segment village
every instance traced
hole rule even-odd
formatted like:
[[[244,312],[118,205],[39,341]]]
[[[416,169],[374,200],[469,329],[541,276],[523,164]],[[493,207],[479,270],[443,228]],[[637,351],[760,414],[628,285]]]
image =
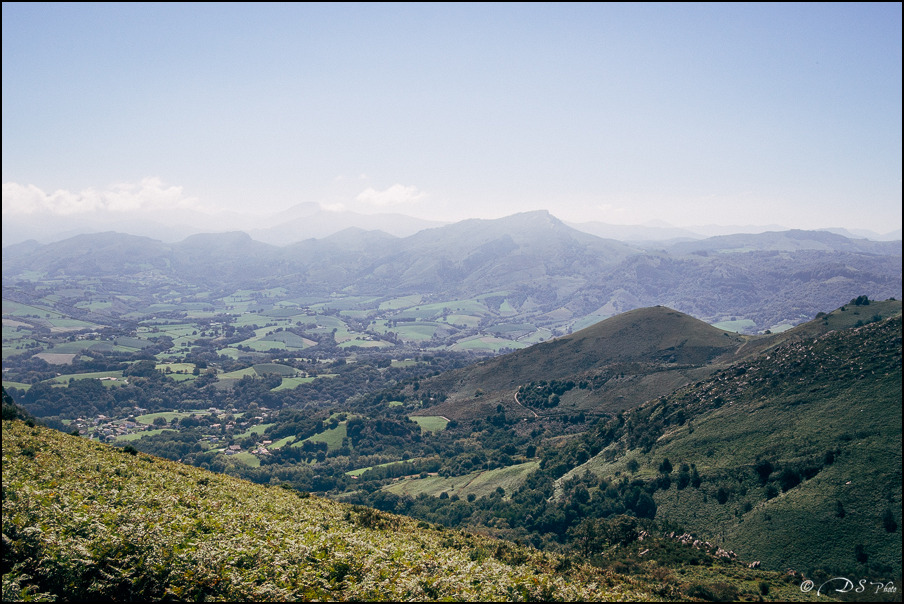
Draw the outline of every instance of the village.
[[[97,441],[111,444],[132,441],[147,436],[164,432],[176,432],[190,428],[196,428],[203,434],[199,442],[205,450],[218,449],[226,455],[235,455],[246,451],[257,456],[267,456],[271,454],[268,447],[273,441],[265,439],[259,440],[274,413],[266,408],[258,408],[251,414],[211,407],[205,410],[171,411],[148,413],[146,408],[133,407],[116,417],[100,414],[91,418],[81,417],[66,423],[70,432]],[[237,441],[251,444],[244,448]]]

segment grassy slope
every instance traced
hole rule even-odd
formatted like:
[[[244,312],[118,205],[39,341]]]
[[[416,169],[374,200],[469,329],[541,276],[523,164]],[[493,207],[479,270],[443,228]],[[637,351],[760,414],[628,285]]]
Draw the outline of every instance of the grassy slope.
[[[3,422],[3,601],[48,597],[71,599],[212,599],[264,601],[307,599],[348,600],[585,600],[651,599],[628,581],[587,567],[576,567],[564,574],[559,558],[518,546],[314,497],[302,497],[294,491],[262,486],[151,457],[127,452],[42,428],[30,428],[20,421]]]
[[[660,396],[679,386],[699,378],[700,371],[709,372],[704,366],[719,356],[733,353],[746,342],[746,338],[719,330],[690,316],[665,307],[653,307],[626,312],[564,337],[425,380],[421,386],[448,394],[450,400],[418,413],[465,419],[482,415],[487,403],[493,408],[499,402],[508,405],[511,412],[525,414],[529,413],[514,403],[512,397],[518,386],[537,380],[567,379],[606,370],[621,374],[634,383],[612,381],[599,389],[592,400],[576,400],[570,409],[619,410],[632,407],[652,397]],[[483,390],[492,401],[474,401],[474,392]]]
[[[717,374],[713,378],[646,405],[634,416],[636,424],[652,424],[683,410],[690,422],[666,421],[664,430],[649,450],[632,446],[626,434],[595,458],[563,478],[588,470],[612,478],[616,472],[627,473],[629,459],[639,462],[638,476],[654,477],[663,458],[668,458],[674,467],[672,487],[656,493],[659,519],[666,519],[737,551],[745,559],[759,559],[772,568],[841,570],[891,580],[901,575],[901,529],[886,531],[880,518],[890,508],[899,527],[901,522],[901,316],[848,331],[835,331],[816,338],[794,338],[756,358]],[[680,492],[674,479],[680,463],[694,463],[703,480],[700,490],[689,487]],[[778,480],[784,468],[801,470],[808,467],[820,469],[815,476],[784,492]],[[777,468],[763,485],[753,467],[759,460],[767,460]],[[863,545],[869,564],[856,562],[854,549]],[[718,488],[728,491],[727,502],[717,503]],[[779,492],[774,498],[766,498],[769,485]],[[827,465],[824,455],[831,450],[835,460]],[[846,511],[842,518],[838,513],[838,501]]]

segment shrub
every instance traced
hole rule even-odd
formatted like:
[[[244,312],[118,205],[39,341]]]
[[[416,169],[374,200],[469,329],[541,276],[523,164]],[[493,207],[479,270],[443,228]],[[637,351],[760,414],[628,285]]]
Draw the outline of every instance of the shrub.
[[[729,497],[729,491],[723,487],[719,487],[718,492],[717,490],[716,498],[719,504],[725,504]]]
[[[692,597],[704,600],[718,602],[724,602],[737,601],[740,595],[738,589],[731,585],[724,583],[716,583],[714,584],[705,585],[697,584],[693,585],[688,589],[687,594]]]
[[[799,484],[802,479],[801,475],[798,471],[791,468],[785,468],[781,473],[778,479],[783,492],[786,492]]]
[[[894,518],[893,512],[890,508],[886,508],[883,514],[882,519],[883,526],[887,532],[891,533],[896,532],[898,525]]]

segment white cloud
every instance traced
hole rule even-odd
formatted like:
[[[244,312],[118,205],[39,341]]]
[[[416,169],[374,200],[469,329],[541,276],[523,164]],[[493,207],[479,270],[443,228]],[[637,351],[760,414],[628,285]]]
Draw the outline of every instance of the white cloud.
[[[23,185],[12,182],[2,184],[2,212],[3,216],[40,214],[69,215],[96,212],[122,212],[189,209],[204,210],[196,197],[185,196],[181,186],[167,186],[158,178],[146,178],[137,183],[116,183],[103,190],[89,188],[77,193],[61,189],[49,194],[34,185]]]
[[[378,191],[371,187],[366,189],[357,195],[356,200],[365,203],[377,206],[390,206],[411,203],[416,203],[425,197],[426,193],[420,191],[414,186],[405,186],[397,183],[382,191]]]

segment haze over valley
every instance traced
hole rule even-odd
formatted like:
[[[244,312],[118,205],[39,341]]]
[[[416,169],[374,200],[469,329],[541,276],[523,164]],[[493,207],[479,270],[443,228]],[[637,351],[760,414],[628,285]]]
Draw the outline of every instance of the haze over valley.
[[[902,7],[900,3],[727,4],[52,4],[2,3],[3,601],[900,601],[902,585]]]

